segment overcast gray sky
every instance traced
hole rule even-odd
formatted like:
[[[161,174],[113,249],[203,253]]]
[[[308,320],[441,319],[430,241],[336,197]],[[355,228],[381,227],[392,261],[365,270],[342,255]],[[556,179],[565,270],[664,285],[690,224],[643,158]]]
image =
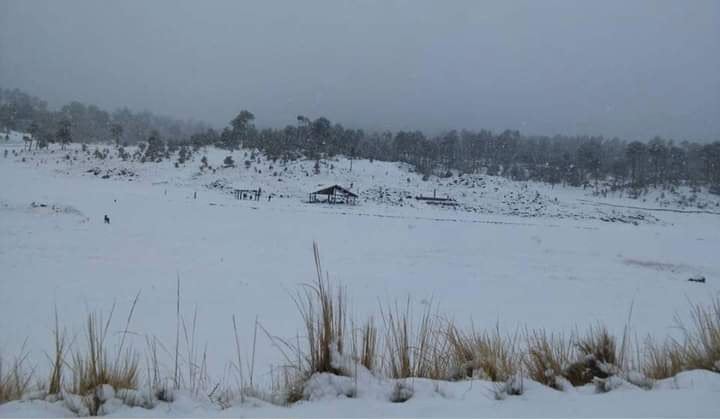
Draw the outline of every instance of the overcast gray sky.
[[[259,126],[285,126],[301,114],[314,118],[322,115],[347,126],[371,129],[422,129],[431,132],[452,128],[518,129],[531,134],[597,134],[642,140],[657,135],[679,139],[720,140],[720,1],[407,1],[90,1],[0,0],[0,86],[20,88],[47,99],[53,107],[74,99],[111,109],[127,106],[223,126],[242,108],[254,111]]]

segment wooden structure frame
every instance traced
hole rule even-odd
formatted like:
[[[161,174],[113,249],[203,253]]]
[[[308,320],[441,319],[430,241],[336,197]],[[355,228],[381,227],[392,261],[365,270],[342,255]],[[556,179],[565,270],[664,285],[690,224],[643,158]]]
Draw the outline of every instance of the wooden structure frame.
[[[434,190],[432,197],[420,195],[415,197],[416,200],[422,201],[432,205],[452,206],[456,206],[458,205],[455,199],[451,198],[447,196],[443,198],[441,197],[437,197],[436,190]]]
[[[309,194],[309,203],[319,203],[342,204],[354,205],[358,196],[344,187],[337,185],[330,186]],[[321,198],[325,196],[325,199]]]
[[[259,201],[261,194],[261,189],[259,188],[257,189],[233,189],[233,193],[236,199],[241,200],[252,200]]]

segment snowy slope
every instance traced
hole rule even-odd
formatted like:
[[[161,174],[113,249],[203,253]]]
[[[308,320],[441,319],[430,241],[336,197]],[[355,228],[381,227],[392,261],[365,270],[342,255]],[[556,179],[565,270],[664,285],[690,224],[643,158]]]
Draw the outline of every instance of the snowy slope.
[[[206,151],[212,170],[200,172],[200,156],[179,169],[170,162],[146,164],[88,158],[75,147],[69,153],[53,150],[0,157],[0,325],[4,351],[16,352],[26,338],[40,375],[47,367],[44,352],[50,351],[54,306],[58,306],[63,322],[77,334],[88,311],[105,310],[118,303],[117,330],[136,293],[142,291],[132,325],[134,345],[142,349],[146,333],[170,344],[175,338],[176,278],[180,277],[183,315],[189,319],[197,306],[198,342],[208,343],[208,369],[218,377],[235,354],[231,316],[237,317],[244,348],[252,342],[254,318],[275,335],[293,339],[302,325],[288,294],[314,277],[311,243],[318,240],[324,265],[333,279],[346,285],[357,318],[377,312],[378,304],[411,296],[418,304],[431,300],[462,324],[472,322],[478,327],[511,330],[524,326],[566,331],[600,321],[619,334],[629,320],[636,334],[673,335],[674,316],[687,317],[688,300],[703,304],[720,293],[720,215],[715,215],[718,198],[698,192],[696,201],[704,203],[703,213],[656,211],[631,207],[689,210],[672,202],[645,202],[621,197],[597,198],[588,191],[476,175],[424,181],[401,164],[354,160],[352,173],[345,158],[325,163],[319,175],[312,174],[313,161],[277,165],[262,159],[245,168],[245,151],[232,153],[239,168],[217,168],[228,153],[218,150]],[[535,385],[523,396],[499,402],[487,395],[489,383],[439,383],[449,397],[428,394],[403,406],[373,400],[373,395],[352,400],[336,399],[303,403],[289,410],[273,407],[217,409],[189,399],[150,412],[118,410],[116,415],[388,416],[518,416],[719,415],[717,376],[699,372],[686,375],[682,386],[659,391],[625,390],[602,395],[560,393]],[[306,204],[307,193],[336,182],[360,193],[360,205],[349,207]],[[0,416],[66,414],[41,401],[0,405]],[[282,359],[267,339],[259,339],[256,363],[260,381]],[[433,191],[456,198],[460,208],[436,208],[414,200],[415,195],[433,195]],[[275,197],[270,201],[236,201],[227,188],[259,188]],[[709,278],[706,284],[688,283],[687,277],[700,274]],[[112,224],[102,224],[107,213]]]

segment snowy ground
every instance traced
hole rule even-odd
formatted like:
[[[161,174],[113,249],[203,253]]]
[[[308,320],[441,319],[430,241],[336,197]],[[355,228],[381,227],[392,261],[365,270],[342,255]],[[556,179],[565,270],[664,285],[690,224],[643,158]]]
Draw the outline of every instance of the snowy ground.
[[[111,405],[105,414],[120,417],[512,417],[717,417],[720,410],[717,397],[720,392],[720,374],[703,371],[683,372],[674,378],[662,381],[651,392],[629,386],[606,393],[598,394],[589,386],[578,388],[571,392],[560,392],[528,381],[524,395],[495,401],[491,383],[479,381],[453,383],[447,382],[433,382],[418,379],[410,383],[416,395],[405,403],[390,403],[380,384],[367,386],[368,392],[358,394],[356,398],[347,398],[331,392],[320,398],[295,404],[291,408],[274,406],[254,399],[223,410],[208,402],[201,402],[187,395],[181,395],[172,403],[160,403],[151,410],[138,407],[132,408],[120,405]],[[0,405],[0,417],[69,417],[73,415],[60,404],[42,401],[24,401]],[[332,388],[332,384],[323,383],[325,389]]]
[[[75,147],[68,153],[59,151],[14,155],[22,146],[0,143],[0,152],[11,150],[7,158],[0,157],[0,350],[14,354],[26,339],[39,372],[48,366],[44,353],[50,351],[54,306],[58,307],[62,322],[79,335],[85,314],[98,308],[107,312],[116,300],[118,330],[136,293],[142,292],[132,323],[136,348],[144,348],[144,334],[154,335],[168,345],[175,340],[176,279],[180,277],[182,312],[189,319],[197,307],[199,342],[207,343],[209,372],[218,375],[235,355],[232,316],[237,316],[243,349],[251,347],[254,318],[275,335],[294,338],[301,326],[290,296],[300,283],[313,280],[312,240],[319,242],[323,264],[333,280],[346,285],[357,318],[377,312],[378,305],[411,296],[419,305],[433,300],[442,313],[450,313],[460,323],[511,330],[524,326],[566,331],[600,322],[619,334],[628,321],[639,336],[673,334],[674,316],[687,317],[689,302],[706,303],[720,294],[720,210],[718,197],[698,192],[693,199],[676,200],[653,191],[644,201],[615,196],[600,198],[581,188],[565,188],[479,176],[423,181],[400,164],[362,161],[335,160],[323,165],[320,175],[312,175],[312,162],[273,164],[263,160],[245,166],[245,151],[233,153],[238,168],[217,168],[228,153],[209,149],[208,160],[215,169],[199,174],[200,156],[178,169],[169,162],[146,164],[89,159]],[[364,403],[375,395],[307,402],[288,409],[267,406],[217,411],[189,399],[152,412],[119,410],[118,415],[387,416],[720,416],[720,378],[711,373],[691,372],[653,392],[631,389],[597,395],[581,389],[572,395],[533,385],[523,397],[493,401],[486,383],[441,383],[441,393],[431,391],[405,404]],[[361,195],[357,207],[304,204],[308,193],[332,183],[350,186]],[[41,401],[0,405],[0,416],[69,414]],[[271,366],[282,359],[266,338],[259,339],[256,359],[258,380],[266,379]],[[237,201],[226,188],[258,188],[275,196],[271,201]],[[432,195],[434,190],[458,200],[458,208],[434,208],[412,198],[416,195]],[[694,274],[707,277],[705,285],[686,281]],[[111,225],[103,224],[103,214],[109,214]],[[122,168],[135,176],[118,175]]]

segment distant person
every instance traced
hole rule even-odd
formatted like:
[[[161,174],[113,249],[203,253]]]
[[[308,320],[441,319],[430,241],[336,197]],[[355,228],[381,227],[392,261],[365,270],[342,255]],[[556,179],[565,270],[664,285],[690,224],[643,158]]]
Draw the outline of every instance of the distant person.
[[[104,223],[106,224],[110,224],[110,219],[108,215],[106,215],[108,214],[104,215]]]

